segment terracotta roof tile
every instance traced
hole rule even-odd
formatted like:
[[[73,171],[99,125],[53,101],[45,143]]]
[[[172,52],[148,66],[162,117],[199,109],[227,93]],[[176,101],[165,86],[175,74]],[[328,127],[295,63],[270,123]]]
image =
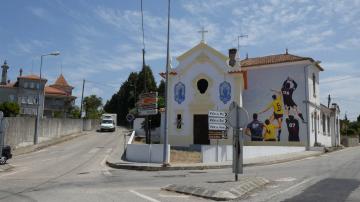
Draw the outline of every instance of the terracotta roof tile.
[[[38,80],[41,78],[39,76],[35,75],[26,75],[24,76],[20,76],[17,78],[21,78],[34,80]],[[42,80],[47,80],[44,78],[42,78]]]
[[[273,64],[289,62],[293,62],[306,60],[315,61],[311,58],[307,57],[303,57],[290,54],[279,54],[277,55],[272,55],[260,57],[252,58],[245,59],[241,61],[241,66],[244,67],[256,66],[263,65]]]
[[[54,85],[63,86],[71,87],[66,80],[62,74],[60,74],[60,75],[55,82]]]
[[[53,94],[62,95],[67,95],[65,96],[69,95],[64,91],[53,87],[47,86],[45,88],[45,94]]]

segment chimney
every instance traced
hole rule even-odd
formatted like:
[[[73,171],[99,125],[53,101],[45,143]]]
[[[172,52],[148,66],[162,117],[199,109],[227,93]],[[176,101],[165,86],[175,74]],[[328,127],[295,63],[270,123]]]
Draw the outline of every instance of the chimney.
[[[21,67],[19,71],[19,75],[21,78],[23,71],[23,69]]]
[[[328,96],[328,108],[330,108],[331,98],[330,93]]]
[[[288,48],[286,48],[286,53],[284,54],[288,54]]]
[[[246,59],[248,59],[248,53],[246,53]]]
[[[7,84],[10,84],[10,80],[7,80]]]
[[[6,60],[5,60],[3,65],[1,66],[2,70],[2,75],[1,82],[0,84],[2,85],[6,85],[7,81],[7,72],[9,68],[9,66],[7,64]]]
[[[237,50],[236,48],[231,48],[233,49],[229,49],[229,65],[232,67],[234,67],[236,63],[236,58],[235,60],[236,56]]]

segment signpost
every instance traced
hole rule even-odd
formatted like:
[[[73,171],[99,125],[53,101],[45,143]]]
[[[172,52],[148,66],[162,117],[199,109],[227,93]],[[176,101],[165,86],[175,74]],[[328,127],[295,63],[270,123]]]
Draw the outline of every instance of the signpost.
[[[249,118],[248,113],[244,108],[237,106],[239,105],[235,102],[234,102],[230,105],[229,110],[229,115],[228,119],[229,121],[229,125],[233,128],[234,132],[233,143],[234,147],[233,148],[233,173],[235,173],[235,181],[238,181],[238,174],[242,174],[243,172],[243,140],[244,140],[243,136],[243,132],[245,127],[248,122]]]
[[[208,119],[209,139],[224,139],[226,136],[226,132],[228,128],[226,125],[227,121],[226,118],[227,114],[226,112],[218,111],[209,111],[208,115]]]
[[[144,93],[140,94],[139,99],[139,100],[136,104],[139,116],[145,116],[145,126],[146,142],[147,144],[151,144],[151,134],[149,133],[150,129],[148,123],[148,115],[154,115],[158,114],[158,103],[157,105],[158,99],[158,93],[156,92],[151,92],[147,93]]]
[[[157,105],[158,99],[158,93],[156,92],[152,92],[148,93],[143,93],[139,96],[139,100],[137,103],[137,107],[139,115],[144,116],[152,115],[156,115],[158,112],[158,103]]]

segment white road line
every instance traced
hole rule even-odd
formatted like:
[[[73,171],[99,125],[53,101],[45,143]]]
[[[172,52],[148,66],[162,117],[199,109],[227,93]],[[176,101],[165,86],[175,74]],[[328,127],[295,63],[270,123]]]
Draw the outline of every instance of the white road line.
[[[104,169],[103,168],[102,173],[106,176],[112,176],[112,174],[108,171],[110,170]]]
[[[110,148],[105,151],[106,154],[110,154],[112,152],[112,148]]]
[[[294,181],[297,179],[292,177],[288,177],[286,178],[281,178],[274,181],[279,182],[289,182]]]
[[[99,148],[94,148],[87,153],[91,154],[95,153],[100,150],[99,149]]]
[[[128,191],[142,198],[152,202],[161,202],[155,199],[140,193],[135,191],[136,190],[130,190]]]
[[[27,168],[24,168],[24,169],[16,171],[15,171],[8,173],[0,175],[0,177],[10,176],[11,175],[22,172],[27,170]]]
[[[287,192],[292,190],[310,181],[314,179],[315,178],[310,178],[306,179],[302,181],[301,182],[289,187],[288,188],[275,193],[271,195],[262,201],[272,201],[269,199],[271,199],[276,196],[279,195],[280,195]]]

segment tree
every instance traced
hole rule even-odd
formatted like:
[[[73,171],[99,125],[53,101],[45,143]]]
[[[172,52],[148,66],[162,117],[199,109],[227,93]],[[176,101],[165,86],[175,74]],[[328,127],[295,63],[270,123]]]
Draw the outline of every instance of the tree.
[[[144,93],[145,91],[144,85],[146,81],[146,84],[147,92],[156,91],[157,89],[156,83],[151,69],[150,66],[145,65],[139,73],[136,87],[137,85],[137,91],[139,92],[138,94]]]
[[[121,84],[121,86],[118,92],[112,96],[112,98],[105,104],[104,109],[106,112],[111,113],[116,113],[117,115],[118,120],[117,120],[119,125],[126,125],[127,123],[126,116],[129,112],[131,110],[135,108],[135,103],[139,94],[137,85],[138,75],[136,72],[131,72],[127,80]]]
[[[86,113],[86,118],[92,119],[96,119],[100,118],[102,111],[102,98],[95,95],[91,95],[84,98],[83,103],[84,109]]]
[[[1,104],[0,105],[0,111],[2,111],[3,112],[5,117],[9,117],[18,115],[20,111],[20,107],[19,107],[18,103],[14,102],[5,102]]]
[[[159,85],[157,89],[157,90],[159,97],[165,97],[165,81],[163,80],[161,80]]]
[[[72,106],[69,110],[69,118],[79,118],[80,116],[80,108],[77,106]]]

